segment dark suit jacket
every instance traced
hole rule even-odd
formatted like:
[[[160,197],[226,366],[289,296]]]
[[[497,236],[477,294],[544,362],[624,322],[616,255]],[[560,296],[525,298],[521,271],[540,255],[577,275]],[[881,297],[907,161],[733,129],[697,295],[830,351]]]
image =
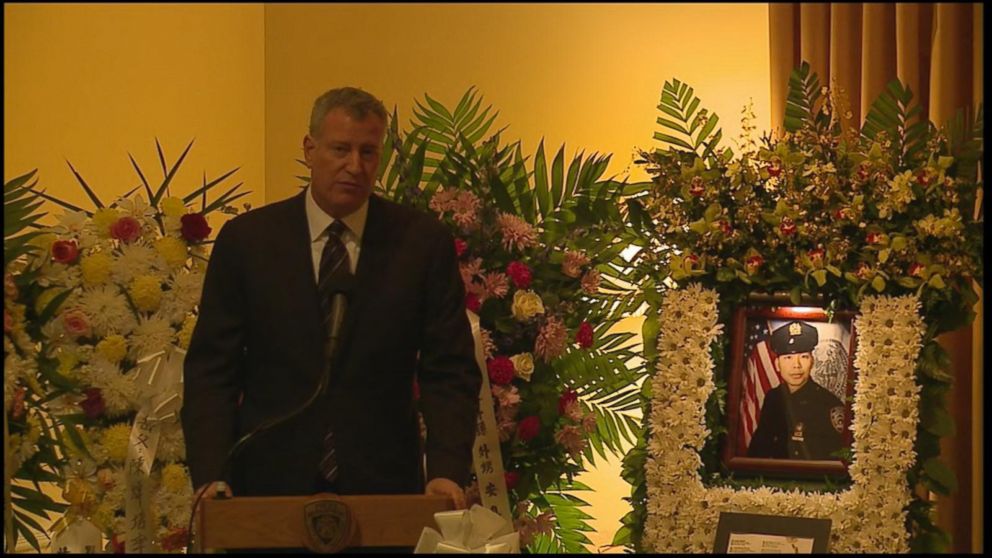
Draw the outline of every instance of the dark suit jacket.
[[[796,393],[789,393],[787,385],[783,383],[768,392],[761,410],[757,427],[747,451],[749,457],[826,460],[838,459],[830,455],[843,447],[840,429],[836,428],[831,418],[831,412],[843,412],[842,402],[829,391],[810,379]],[[801,441],[792,439],[798,425],[801,425]]]
[[[424,477],[412,385],[417,374],[429,438],[426,445],[427,478],[444,477],[465,484],[470,468],[481,377],[477,363],[451,234],[432,216],[371,196],[356,275],[357,292],[350,298],[340,348],[326,397],[301,416],[253,440],[236,461],[228,479],[237,495],[313,494],[325,433],[333,427],[339,471],[337,483],[340,494],[423,493]],[[183,422],[189,470],[195,487],[220,479],[225,456],[238,438],[264,422],[300,407],[314,392],[322,367],[324,334],[311,256],[304,193],[251,211],[228,221],[218,234],[206,274],[199,316],[185,362]]]

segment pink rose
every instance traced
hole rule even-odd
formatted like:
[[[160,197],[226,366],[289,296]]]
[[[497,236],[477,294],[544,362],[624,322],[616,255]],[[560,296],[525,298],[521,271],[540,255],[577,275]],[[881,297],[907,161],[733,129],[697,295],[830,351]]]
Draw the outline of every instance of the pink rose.
[[[459,238],[455,238],[454,242],[456,254],[457,257],[461,257],[465,252],[467,250],[468,244],[467,242]]]
[[[53,261],[62,264],[71,264],[77,259],[79,252],[75,240],[58,240],[53,243],[51,249]]]
[[[517,261],[514,261],[509,264],[506,271],[517,289],[525,289],[530,286],[532,279],[532,274],[530,269],[527,265]]]
[[[570,404],[578,401],[578,397],[577,393],[573,390],[568,390],[561,395],[558,402],[558,409],[559,415],[564,415],[567,408]]]
[[[72,309],[62,314],[62,321],[65,332],[71,336],[76,337],[87,337],[90,333],[90,326],[87,315],[80,310],[76,309]]]
[[[120,218],[111,225],[110,230],[110,234],[112,238],[128,243],[134,242],[141,236],[142,230],[141,225],[135,217],[125,216]]]
[[[490,380],[493,384],[500,385],[508,384],[513,379],[515,372],[513,363],[507,356],[499,356],[487,361],[487,368]]]
[[[583,321],[576,332],[575,339],[581,348],[587,348],[593,345],[593,328],[587,321]]]
[[[85,415],[90,419],[96,419],[103,415],[105,410],[105,405],[100,388],[88,388],[84,390],[86,398],[79,403]]]
[[[536,416],[528,416],[519,422],[517,426],[517,435],[522,441],[527,442],[533,439],[539,434],[540,428],[540,419]]]
[[[481,302],[476,294],[470,292],[465,294],[465,307],[473,312],[478,313],[481,307]]]
[[[202,241],[208,237],[212,230],[209,226],[204,216],[199,213],[192,213],[181,216],[181,234],[188,242],[198,242]]]

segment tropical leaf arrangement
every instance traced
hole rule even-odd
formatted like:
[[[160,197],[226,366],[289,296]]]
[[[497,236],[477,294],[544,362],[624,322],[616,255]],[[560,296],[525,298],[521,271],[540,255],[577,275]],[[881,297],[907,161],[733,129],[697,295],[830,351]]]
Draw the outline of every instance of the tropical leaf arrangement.
[[[578,154],[568,161],[563,145],[549,161],[542,141],[531,161],[524,157],[520,142],[503,145],[500,131],[489,132],[497,116],[474,89],[469,89],[452,110],[429,96],[415,106],[409,131],[401,130],[395,110],[388,127],[380,169],[380,195],[431,212],[451,229],[466,291],[466,306],[479,315],[501,444],[506,483],[522,545],[534,552],[586,552],[589,513],[583,510],[588,504],[574,493],[589,489],[573,478],[599,456],[618,455],[636,439],[640,427],[634,414],[641,403],[637,384],[644,374],[630,345],[633,334],[608,332],[624,312],[614,295],[634,290],[619,280],[626,263],[620,256],[630,238],[619,210],[621,200],[633,187],[603,176],[609,162],[609,156]],[[469,487],[470,498],[477,494],[478,487]]]
[[[955,431],[943,399],[951,383],[950,359],[934,337],[972,323],[977,296],[972,284],[982,285],[983,216],[978,212],[981,204],[982,108],[974,119],[962,110],[940,129],[923,119],[911,91],[896,80],[874,101],[861,129],[850,123],[844,92],[823,88],[805,62],[791,74],[783,137],[753,139],[753,115],[745,107],[743,122],[745,134],[738,154],[716,147],[720,136],[688,86],[676,80],[666,83],[659,104],[662,148],[642,153],[641,162],[652,176],[653,187],[627,201],[628,215],[648,253],[634,260],[642,275],[666,278],[667,285],[701,284],[719,293],[721,323],[729,323],[730,310],[745,302],[750,293],[788,294],[794,303],[813,299],[829,310],[857,309],[862,296],[918,294],[927,326],[916,375],[921,392],[915,461],[906,482],[943,495],[955,490],[954,474],[939,460],[939,438]],[[704,479],[712,484],[796,486],[768,480],[737,481],[720,469],[718,454],[724,427],[727,339],[713,348],[717,389],[707,405],[708,442],[701,452]],[[645,511],[643,443],[625,457],[624,478],[632,484],[632,510],[614,542],[639,549]],[[907,518],[913,551],[940,551],[949,540],[931,521],[931,504],[914,496]],[[841,490],[846,486],[826,482],[803,485],[811,490]],[[645,326],[644,340],[657,338],[651,311]],[[645,341],[645,358],[653,360],[654,352]]]
[[[58,483],[66,504],[54,510],[66,512],[51,527],[56,535],[77,521],[89,521],[103,533],[113,550],[178,551],[184,547],[192,495],[182,434],[176,411],[181,402],[181,356],[193,331],[211,230],[206,216],[215,211],[237,213],[234,203],[246,194],[239,183],[208,202],[208,194],[233,174],[237,168],[180,196],[172,195],[176,174],[192,146],[192,141],[174,164],[168,165],[162,147],[156,142],[163,178],[159,184],[151,184],[132,156],[131,160],[140,184],[110,204],[103,202],[75,169],[69,166],[94,209],[78,207],[32,187],[25,188],[34,198],[45,199],[64,210],[54,226],[39,228],[24,247],[32,250],[16,278],[20,293],[32,303],[22,312],[26,329],[40,348],[27,365],[16,370],[28,389],[17,387],[9,419],[24,413],[22,401],[34,401],[32,382],[40,384],[36,400],[56,453],[39,444],[35,459],[47,465],[40,472],[31,460],[25,460],[15,478],[35,479],[35,488],[23,494],[39,510],[53,507],[42,499],[38,480]],[[130,511],[126,500],[132,484],[138,481],[149,498]],[[137,416],[154,424],[155,442],[135,435]],[[132,446],[137,443],[152,448],[144,465]],[[31,533],[18,526],[18,532],[27,539]],[[127,540],[142,535],[146,541]]]

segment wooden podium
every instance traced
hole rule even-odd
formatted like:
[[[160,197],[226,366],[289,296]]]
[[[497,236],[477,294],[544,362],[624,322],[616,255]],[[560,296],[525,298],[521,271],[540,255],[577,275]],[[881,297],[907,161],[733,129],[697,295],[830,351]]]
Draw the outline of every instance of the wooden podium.
[[[435,527],[434,513],[454,509],[452,501],[444,496],[410,495],[384,495],[342,496],[323,493],[309,496],[263,497],[238,497],[227,499],[207,499],[203,501],[196,524],[194,551],[278,548],[307,548],[315,552],[326,553],[338,552],[346,548],[369,546],[382,547],[399,546],[412,547],[416,545],[424,527]]]

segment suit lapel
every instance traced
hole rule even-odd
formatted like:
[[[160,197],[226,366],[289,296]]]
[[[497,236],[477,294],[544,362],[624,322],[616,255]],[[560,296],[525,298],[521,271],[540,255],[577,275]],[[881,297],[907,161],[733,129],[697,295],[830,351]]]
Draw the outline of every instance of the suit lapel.
[[[291,199],[285,214],[286,222],[286,230],[289,234],[288,242],[285,242],[286,258],[289,269],[285,270],[287,279],[287,293],[296,293],[306,310],[306,314],[300,317],[303,324],[311,324],[315,327],[305,327],[306,331],[315,330],[315,346],[321,346],[324,335],[317,335],[323,321],[320,312],[320,303],[314,275],[309,227],[305,206],[305,195],[309,195],[309,191],[305,189],[302,193]]]

